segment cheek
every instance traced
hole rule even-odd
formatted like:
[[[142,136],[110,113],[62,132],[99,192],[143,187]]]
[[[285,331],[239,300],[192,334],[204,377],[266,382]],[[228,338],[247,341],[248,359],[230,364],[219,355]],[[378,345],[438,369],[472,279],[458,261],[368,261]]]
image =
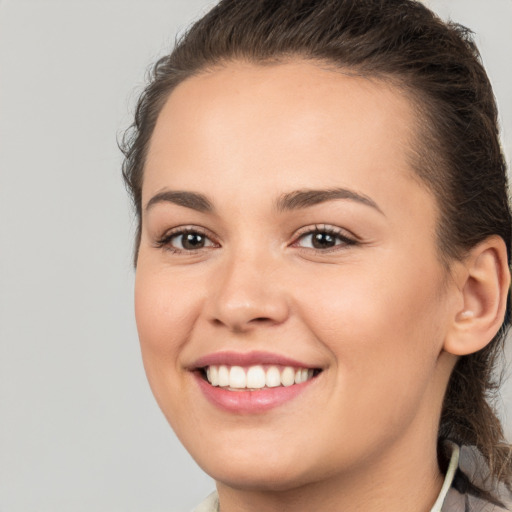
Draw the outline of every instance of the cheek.
[[[440,305],[443,299],[441,274],[437,266],[427,263],[413,263],[405,259],[401,261],[391,257],[387,260],[382,260],[376,265],[362,265],[356,264],[345,267],[327,268],[321,273],[317,273],[310,279],[306,278],[301,280],[302,289],[295,294],[304,315],[320,329],[328,334],[349,336],[347,340],[342,340],[334,345],[341,350],[352,345],[347,341],[357,339],[357,345],[375,342],[377,350],[385,345],[406,348],[413,344],[415,339],[408,339],[407,333],[420,335],[427,329],[433,328],[437,323],[434,319],[441,309]]]
[[[151,374],[155,372],[158,367],[173,365],[177,366],[177,358],[180,352],[181,346],[187,338],[187,334],[190,330],[197,307],[197,297],[192,293],[187,293],[188,288],[163,273],[149,270],[140,264],[136,273],[135,287],[135,314],[142,354],[148,377],[151,381]]]
[[[337,385],[341,396],[348,397],[346,413],[357,408],[370,422],[375,411],[386,407],[390,413],[381,415],[391,421],[403,414],[404,408],[418,404],[436,369],[438,356],[441,350],[443,338],[442,323],[442,279],[437,265],[425,263],[421,265],[405,261],[398,261],[394,258],[387,261],[381,258],[379,266],[364,266],[364,272],[355,267],[345,270],[337,269],[308,283],[308,290],[303,290],[302,297],[308,297],[307,303],[303,298],[301,305],[304,317],[317,338],[331,351],[336,367]]]
[[[169,422],[174,429],[177,418],[185,418],[189,415],[183,377],[185,373],[180,357],[184,345],[189,336],[197,308],[197,299],[193,293],[187,293],[187,288],[162,272],[156,272],[139,263],[137,270],[135,284],[135,313],[143,363],[148,381],[156,401]]]

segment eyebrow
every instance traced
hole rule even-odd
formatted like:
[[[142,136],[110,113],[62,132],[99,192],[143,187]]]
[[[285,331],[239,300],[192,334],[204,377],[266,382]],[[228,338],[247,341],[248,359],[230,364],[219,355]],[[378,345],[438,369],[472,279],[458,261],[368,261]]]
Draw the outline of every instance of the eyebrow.
[[[298,190],[287,193],[279,197],[275,204],[277,210],[281,212],[301,209],[310,207],[324,202],[341,199],[345,199],[352,200],[373,208],[383,214],[382,210],[379,207],[372,199],[365,195],[345,188],[335,188],[333,189],[310,189]],[[145,210],[147,211],[156,204],[168,202],[204,213],[214,212],[214,207],[210,200],[204,195],[197,192],[164,190],[151,198],[146,205]]]
[[[283,195],[277,200],[276,207],[278,211],[286,211],[307,208],[328,201],[340,199],[346,199],[358,202],[362,204],[373,208],[384,215],[382,211],[376,203],[372,199],[365,195],[349,189],[341,188],[335,188],[331,189],[319,189],[321,190],[307,189],[294,191]]]
[[[159,203],[171,203],[205,213],[214,211],[214,208],[211,202],[203,194],[186,191],[178,191],[164,190],[151,198],[146,205],[145,209],[147,212],[150,208]]]

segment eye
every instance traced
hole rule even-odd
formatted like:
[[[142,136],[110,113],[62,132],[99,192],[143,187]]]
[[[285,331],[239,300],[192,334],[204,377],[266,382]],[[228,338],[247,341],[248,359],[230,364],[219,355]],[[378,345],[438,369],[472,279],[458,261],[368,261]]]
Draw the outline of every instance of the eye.
[[[213,245],[209,239],[204,235],[200,233],[188,232],[184,233],[175,235],[170,239],[169,243],[174,247],[185,250],[195,250],[203,248],[207,246]]]
[[[194,229],[179,229],[166,234],[165,234],[163,238],[157,242],[157,246],[165,248],[175,252],[189,252],[217,246],[205,233]]]
[[[331,249],[340,246],[355,245],[357,241],[348,237],[341,232],[333,228],[320,228],[318,227],[313,230],[308,231],[299,236],[294,245],[305,248],[323,251]]]

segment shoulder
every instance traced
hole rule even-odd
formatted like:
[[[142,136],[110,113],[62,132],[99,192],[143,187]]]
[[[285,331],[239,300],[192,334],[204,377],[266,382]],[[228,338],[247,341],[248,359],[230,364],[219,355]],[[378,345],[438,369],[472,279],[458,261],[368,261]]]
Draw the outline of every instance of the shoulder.
[[[506,508],[501,507],[483,499],[467,494],[463,494],[452,488],[448,493],[442,508],[442,512],[512,512],[512,503],[504,504]]]
[[[441,512],[512,512],[512,495],[505,485],[497,482],[491,477],[486,463],[478,450],[471,446],[461,446],[460,451],[460,457],[458,463],[458,467],[453,479],[450,490],[447,494]]]
[[[213,492],[195,508],[192,512],[219,512],[219,504],[217,492]]]

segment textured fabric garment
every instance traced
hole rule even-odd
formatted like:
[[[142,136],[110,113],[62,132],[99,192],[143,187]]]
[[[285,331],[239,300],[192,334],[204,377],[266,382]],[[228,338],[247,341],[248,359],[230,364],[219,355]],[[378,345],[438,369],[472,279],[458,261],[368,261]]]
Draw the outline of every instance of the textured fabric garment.
[[[431,512],[512,512],[512,504],[506,491],[502,486],[491,487],[487,482],[486,475],[481,475],[481,469],[486,467],[477,451],[471,447],[462,447],[461,449],[452,443],[446,443],[447,450],[450,454],[450,464],[454,471],[450,471],[450,466],[446,474],[442,490]],[[492,491],[494,495],[498,495],[504,504],[505,508],[493,504],[488,501],[469,494],[465,488],[467,479],[483,489]],[[213,491],[199,506],[195,508],[193,512],[220,512],[219,502],[217,493]]]
[[[460,447],[460,454],[457,473],[455,475],[450,488],[443,505],[442,512],[512,512],[512,497],[510,493],[503,484],[496,483],[493,479],[489,477],[489,472],[485,461],[480,453],[475,447],[467,446]],[[498,498],[504,507],[491,503],[485,498],[476,496],[468,489],[468,482]]]
[[[194,512],[219,512],[219,503],[217,494],[218,493],[214,492],[211,494],[192,511]]]

